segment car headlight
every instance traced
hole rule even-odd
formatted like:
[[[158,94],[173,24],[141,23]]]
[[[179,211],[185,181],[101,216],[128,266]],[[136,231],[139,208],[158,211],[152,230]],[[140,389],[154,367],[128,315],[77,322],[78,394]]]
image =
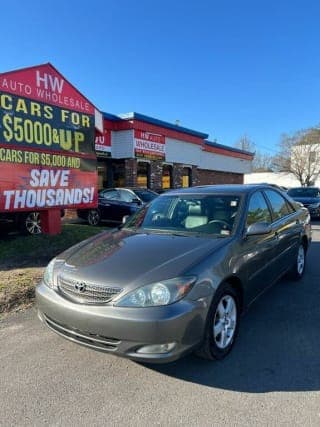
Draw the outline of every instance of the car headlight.
[[[123,296],[116,304],[116,306],[123,307],[140,307],[163,306],[171,304],[181,299],[189,292],[196,280],[196,276],[190,276],[186,277],[179,277],[143,286]]]
[[[45,269],[43,277],[43,281],[49,288],[53,289],[57,288],[56,280],[56,276],[57,268],[65,263],[64,262],[63,260],[58,260],[54,257],[49,263]]]

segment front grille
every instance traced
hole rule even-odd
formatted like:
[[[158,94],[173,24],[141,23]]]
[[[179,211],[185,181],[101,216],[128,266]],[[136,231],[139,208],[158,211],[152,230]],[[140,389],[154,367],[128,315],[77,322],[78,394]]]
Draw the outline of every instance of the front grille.
[[[60,291],[71,299],[79,303],[96,304],[106,303],[110,301],[117,295],[122,291],[122,288],[99,285],[95,283],[84,281],[77,280],[69,278],[62,276],[58,276],[58,287]]]
[[[55,332],[72,341],[79,343],[97,350],[108,351],[113,351],[117,350],[119,344],[121,344],[121,341],[113,338],[106,337],[101,335],[80,331],[80,330],[68,327],[65,325],[60,324],[47,316],[43,314],[43,317],[47,326]]]

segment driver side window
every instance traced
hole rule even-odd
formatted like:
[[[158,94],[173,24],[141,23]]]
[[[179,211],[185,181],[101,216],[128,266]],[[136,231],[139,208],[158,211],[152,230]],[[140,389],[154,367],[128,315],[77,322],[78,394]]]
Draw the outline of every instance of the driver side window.
[[[130,203],[134,201],[135,200],[137,200],[137,196],[136,196],[132,193],[130,191],[124,190],[119,190],[120,196],[120,200],[126,202]]]
[[[266,222],[271,224],[272,218],[266,201],[261,192],[255,192],[251,197],[248,210],[246,224],[247,227],[254,223],[259,222]]]
[[[100,197],[103,197],[103,199],[112,200],[119,200],[119,195],[117,190],[108,190],[101,193]]]

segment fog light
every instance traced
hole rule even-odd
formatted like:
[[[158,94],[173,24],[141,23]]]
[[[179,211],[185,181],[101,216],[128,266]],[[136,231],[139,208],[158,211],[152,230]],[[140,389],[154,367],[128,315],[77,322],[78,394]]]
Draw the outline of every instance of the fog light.
[[[177,343],[167,343],[163,344],[159,344],[143,346],[135,352],[142,354],[142,353],[147,354],[163,354],[167,353],[171,351],[175,348],[176,344]]]

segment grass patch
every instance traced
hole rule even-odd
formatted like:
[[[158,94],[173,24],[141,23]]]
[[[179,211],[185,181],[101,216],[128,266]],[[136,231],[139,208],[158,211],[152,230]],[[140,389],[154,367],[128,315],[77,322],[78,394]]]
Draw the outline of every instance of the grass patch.
[[[61,233],[57,235],[50,235],[24,236],[16,235],[11,238],[0,241],[0,269],[15,266],[38,266],[48,262],[52,258],[69,247],[81,241],[102,231],[104,228],[97,228],[81,224],[63,224]]]
[[[104,230],[106,228],[97,228],[82,224],[63,224],[61,234],[52,236],[52,235],[25,236],[15,235],[0,241],[0,316],[11,311],[22,309],[31,305],[34,299],[34,291],[36,284],[40,281],[45,267],[49,261],[51,259],[66,249],[75,244]]]

